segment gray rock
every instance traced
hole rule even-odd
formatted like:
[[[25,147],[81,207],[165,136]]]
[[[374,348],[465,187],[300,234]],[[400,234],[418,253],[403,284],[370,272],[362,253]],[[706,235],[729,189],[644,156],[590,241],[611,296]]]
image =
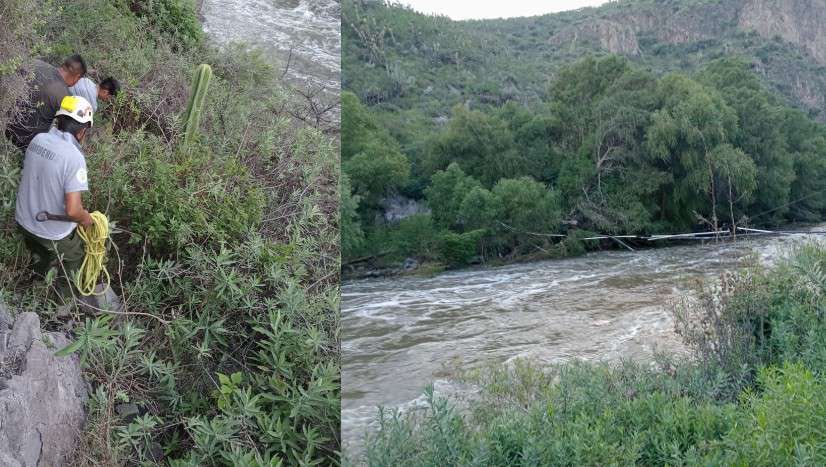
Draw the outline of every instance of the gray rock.
[[[66,318],[70,316],[73,310],[73,306],[69,304],[65,304],[60,306],[56,309],[56,317],[61,318]]]
[[[4,453],[0,451],[0,465],[8,467],[22,467],[23,465],[19,461]]]
[[[120,311],[122,307],[120,297],[108,286],[102,295],[96,295],[97,303],[97,307],[103,310],[110,311]],[[95,293],[99,293],[103,286],[98,284],[98,288]]]
[[[33,342],[42,340],[42,335],[40,329],[39,317],[36,313],[28,312],[19,315],[13,327],[8,345],[10,349],[17,347],[25,349],[29,348]]]
[[[107,287],[102,284],[98,284],[93,295],[85,296],[81,295],[77,297],[77,304],[80,310],[92,313],[100,312],[100,310],[107,311],[120,311],[122,306],[119,296],[109,287]]]
[[[408,217],[419,214],[425,214],[430,212],[430,209],[422,203],[416,200],[399,195],[395,195],[382,200],[382,204],[384,211],[382,215],[385,222],[397,222]]]
[[[13,323],[10,312],[9,311],[5,304],[0,301],[0,332],[10,329]]]
[[[19,355],[22,363],[9,379],[4,381],[5,388],[0,389],[0,466],[64,466],[74,449],[85,422],[84,404],[87,398],[86,386],[81,374],[78,356],[56,357],[53,353],[71,343],[62,333],[41,334],[39,318],[33,313],[23,313],[15,322],[10,335],[8,350],[0,353],[0,362],[5,361],[13,355]],[[49,348],[44,342],[44,338],[50,343]]]
[[[404,260],[403,269],[406,271],[411,271],[416,269],[419,267],[419,263],[416,259],[412,258],[408,258]]]

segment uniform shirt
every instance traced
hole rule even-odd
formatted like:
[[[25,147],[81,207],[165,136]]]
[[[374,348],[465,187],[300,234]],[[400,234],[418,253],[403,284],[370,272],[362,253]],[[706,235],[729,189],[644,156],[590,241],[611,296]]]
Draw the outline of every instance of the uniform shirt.
[[[84,77],[79,80],[74,86],[68,88],[71,95],[83,97],[92,105],[93,112],[97,112],[98,103],[97,99],[98,93],[98,86],[91,79]]]
[[[48,220],[43,222],[36,221],[36,215],[43,210],[52,214],[65,215],[65,193],[88,191],[87,171],[85,158],[75,137],[68,133],[60,131],[55,127],[47,133],[38,134],[31,142],[25,154],[24,165],[17,196],[15,218],[24,229],[38,237],[50,240],[60,240],[69,235],[76,227],[77,223]]]
[[[31,100],[23,106],[22,113],[19,121],[8,125],[8,129],[20,147],[26,147],[38,133],[48,132],[51,126],[63,98],[69,95],[69,91],[57,68],[40,60],[34,60]]]

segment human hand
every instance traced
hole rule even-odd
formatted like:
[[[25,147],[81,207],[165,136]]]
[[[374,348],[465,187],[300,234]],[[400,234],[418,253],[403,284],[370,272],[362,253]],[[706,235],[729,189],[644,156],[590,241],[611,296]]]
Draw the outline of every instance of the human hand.
[[[88,211],[84,210],[84,211],[81,217],[79,224],[85,227],[90,227],[93,223],[92,217]]]

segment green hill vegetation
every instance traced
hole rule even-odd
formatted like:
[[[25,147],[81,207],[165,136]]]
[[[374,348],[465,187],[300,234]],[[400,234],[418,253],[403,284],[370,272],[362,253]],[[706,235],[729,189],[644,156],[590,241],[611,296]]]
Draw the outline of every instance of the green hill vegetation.
[[[87,426],[72,462],[77,465],[145,465],[158,461],[159,451],[166,465],[333,465],[338,463],[340,410],[339,335],[338,144],[334,135],[302,123],[289,116],[304,101],[280,81],[271,61],[260,53],[233,46],[221,51],[207,43],[191,0],[136,1],[88,0],[65,2],[10,0],[0,5],[0,127],[26,92],[26,73],[34,56],[56,63],[71,53],[80,53],[101,76],[116,76],[125,88],[114,102],[102,104],[86,149],[91,190],[83,204],[107,214],[114,224],[109,264],[113,287],[124,301],[121,314],[72,312],[76,348],[91,386]],[[17,311],[35,311],[50,330],[62,327],[67,318],[58,318],[49,291],[56,284],[34,279],[26,266],[30,259],[15,229],[14,210],[21,156],[4,138],[0,143],[0,299]],[[208,63],[214,70],[197,136],[185,146],[182,119],[196,66]],[[114,407],[127,401],[138,405],[138,416],[122,416]]]
[[[345,264],[372,258],[374,266],[390,265],[410,256],[455,268],[471,262],[574,254],[599,244],[578,241],[588,232],[611,234],[647,234],[820,220],[826,206],[823,177],[826,166],[826,131],[817,108],[807,105],[826,96],[821,51],[748,29],[756,5],[740,1],[621,1],[603,7],[532,18],[455,22],[443,17],[421,15],[403,6],[354,0],[343,5],[343,164],[342,245]],[[416,202],[404,215],[391,215],[400,202]],[[826,15],[814,1],[809,16]],[[569,235],[564,241],[547,234]]]

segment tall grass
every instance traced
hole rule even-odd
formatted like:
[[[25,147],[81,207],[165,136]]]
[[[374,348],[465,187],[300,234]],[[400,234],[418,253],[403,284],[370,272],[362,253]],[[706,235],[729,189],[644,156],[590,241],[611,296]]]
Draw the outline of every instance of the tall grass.
[[[683,302],[676,311],[679,330],[693,350],[690,358],[659,357],[652,365],[628,362],[594,364],[581,362],[545,367],[526,361],[469,372],[464,379],[481,387],[481,393],[465,411],[429,393],[427,410],[407,413],[381,411],[378,431],[368,436],[366,449],[360,461],[373,466],[408,465],[533,465],[823,465],[826,460],[826,392],[824,349],[826,345],[826,324],[823,313],[826,302],[826,246],[807,244],[798,247],[779,265],[724,275],[720,284],[706,287],[698,299]]]
[[[72,463],[79,465],[132,465],[162,462],[171,465],[309,465],[338,463],[340,406],[338,271],[338,144],[336,135],[291,117],[305,102],[277,79],[280,74],[263,54],[233,46],[219,51],[203,41],[192,9],[177,1],[136,3],[107,0],[81,0],[68,4],[40,1],[35,11],[47,19],[32,32],[18,32],[34,44],[28,53],[56,61],[69,52],[80,52],[100,76],[114,75],[125,84],[125,92],[102,108],[86,150],[91,191],[83,201],[90,209],[104,211],[115,224],[109,268],[124,305],[121,313],[73,311],[75,347],[92,388],[87,427]],[[15,231],[13,215],[20,156],[3,141],[0,158],[0,297],[19,311],[37,311],[48,328],[61,328],[65,320],[57,317],[48,291],[54,284],[34,279],[26,267],[30,259]],[[184,110],[192,71],[200,63],[210,63],[214,70],[199,137],[183,151],[180,113]],[[137,414],[122,409],[136,405]]]

